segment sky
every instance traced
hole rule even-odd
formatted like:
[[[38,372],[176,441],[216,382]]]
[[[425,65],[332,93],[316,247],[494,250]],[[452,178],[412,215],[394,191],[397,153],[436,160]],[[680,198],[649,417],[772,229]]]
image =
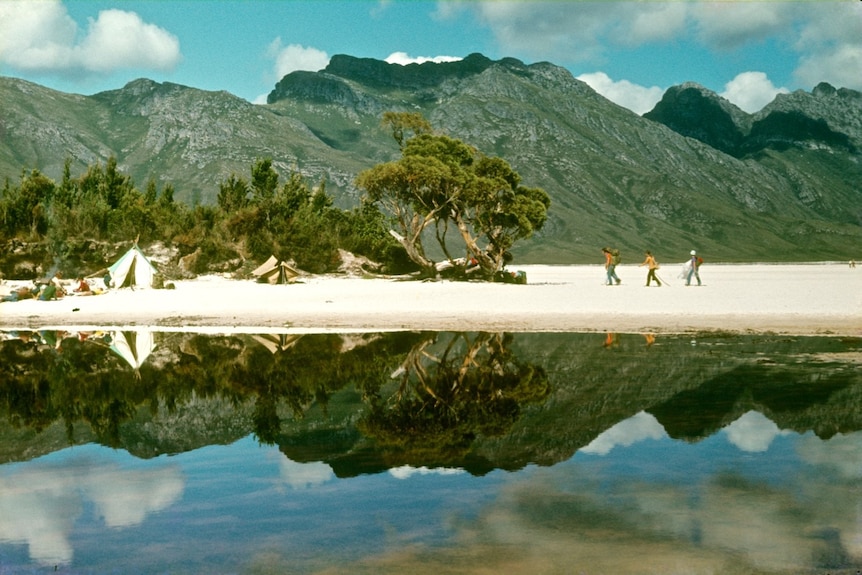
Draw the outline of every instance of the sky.
[[[65,92],[88,94],[117,89],[140,77],[208,90],[225,90],[250,102],[265,103],[266,96],[283,76],[295,70],[321,71],[333,55],[342,54],[403,64],[412,62],[457,60],[477,51],[494,60],[512,56],[526,63],[549,62],[563,67],[607,98],[640,114],[651,110],[668,87],[694,81],[724,97],[749,113],[758,111],[779,93],[812,89],[821,82],[862,91],[862,0],[724,0],[720,1],[674,0],[619,1],[449,0],[445,1],[385,0],[0,0],[0,75],[20,78]]]

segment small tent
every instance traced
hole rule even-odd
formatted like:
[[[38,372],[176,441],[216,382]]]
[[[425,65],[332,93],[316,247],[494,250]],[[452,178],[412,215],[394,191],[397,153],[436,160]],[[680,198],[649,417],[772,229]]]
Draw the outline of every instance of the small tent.
[[[111,275],[111,279],[113,287],[124,287],[139,286],[152,287],[155,275],[158,271],[147,258],[136,244],[135,244],[122,256],[112,265],[108,268]]]
[[[266,262],[251,272],[259,282],[273,284],[278,284],[293,283],[299,275],[298,271],[286,263],[279,261],[275,256],[271,256]]]

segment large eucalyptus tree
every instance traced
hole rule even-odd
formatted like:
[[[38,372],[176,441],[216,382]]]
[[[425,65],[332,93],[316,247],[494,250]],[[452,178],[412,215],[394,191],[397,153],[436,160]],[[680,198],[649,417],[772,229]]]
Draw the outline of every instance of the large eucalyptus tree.
[[[551,199],[543,189],[521,186],[520,177],[503,158],[486,156],[461,140],[432,132],[430,125],[417,113],[386,113],[383,122],[390,127],[401,150],[401,157],[394,161],[379,164],[360,173],[356,184],[367,193],[366,200],[378,205],[393,217],[398,229],[392,232],[402,244],[411,260],[421,267],[426,275],[435,275],[438,265],[427,254],[424,242],[433,237],[447,260],[455,266],[472,261],[478,276],[490,279],[502,270],[516,241],[530,236],[544,225]],[[457,251],[448,244],[455,238],[461,239]],[[407,131],[414,135],[405,139]]]

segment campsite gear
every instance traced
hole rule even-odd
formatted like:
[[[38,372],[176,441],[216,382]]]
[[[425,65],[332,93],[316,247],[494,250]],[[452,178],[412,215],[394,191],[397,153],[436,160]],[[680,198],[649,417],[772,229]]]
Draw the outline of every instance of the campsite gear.
[[[286,263],[280,261],[273,255],[263,264],[251,272],[256,277],[258,282],[273,284],[280,284],[293,283],[299,275],[298,271]]]
[[[152,287],[157,270],[135,243],[131,248],[112,265],[108,269],[110,274],[112,286],[117,288],[139,286],[148,287]]]

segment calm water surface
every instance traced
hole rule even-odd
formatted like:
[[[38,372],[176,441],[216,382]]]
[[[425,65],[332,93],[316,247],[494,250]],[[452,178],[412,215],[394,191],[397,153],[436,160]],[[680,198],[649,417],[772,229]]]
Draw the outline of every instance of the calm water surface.
[[[0,333],[0,573],[380,573],[791,574],[855,574],[862,565],[862,340],[853,338],[702,335],[412,333],[350,334],[206,334],[102,331],[87,333]]]

